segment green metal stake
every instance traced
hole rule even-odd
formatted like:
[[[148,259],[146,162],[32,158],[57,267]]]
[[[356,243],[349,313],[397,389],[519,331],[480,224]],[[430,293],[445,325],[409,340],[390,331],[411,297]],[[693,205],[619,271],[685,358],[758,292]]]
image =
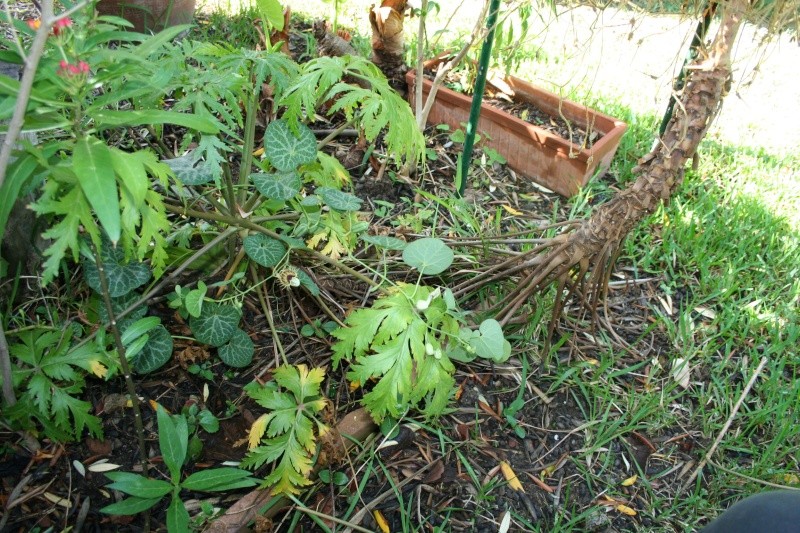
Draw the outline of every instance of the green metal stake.
[[[668,105],[659,128],[659,137],[662,137],[673,114],[676,101],[675,93],[683,89],[686,75],[686,67],[697,57],[699,48],[704,40],[718,4],[713,0],[707,6],[703,13],[703,17],[698,24],[691,42],[687,56],[684,61],[682,68],[673,86],[674,93],[670,98]]]
[[[457,185],[457,196],[462,197],[466,185],[476,131],[479,119],[488,68],[500,4],[500,0],[491,0],[487,22],[488,33],[482,46],[470,113],[470,117],[467,126],[463,151],[461,158],[460,181]]]

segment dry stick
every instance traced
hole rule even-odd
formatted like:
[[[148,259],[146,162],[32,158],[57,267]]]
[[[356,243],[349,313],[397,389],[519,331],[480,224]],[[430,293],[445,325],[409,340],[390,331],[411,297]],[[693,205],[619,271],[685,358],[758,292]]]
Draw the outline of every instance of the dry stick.
[[[175,282],[182,272],[197,260],[223,240],[239,229],[237,228],[228,228],[196,252],[180,266],[166,277],[154,287],[121,312],[116,315],[117,320],[124,318],[140,306],[144,304],[167,286]],[[72,350],[79,348],[94,339],[98,332],[106,329],[102,326],[96,330],[78,343]]]
[[[249,265],[251,276],[255,285],[255,290],[272,335],[273,344],[281,356],[283,364],[288,364],[288,360],[278,332],[275,326],[273,316],[264,285],[264,280],[259,276],[254,264],[250,263]],[[277,359],[275,365],[279,367]]]
[[[428,469],[441,460],[438,459],[423,466],[412,475],[374,498],[352,517],[351,524],[358,525],[370,511],[389,497],[395,494],[406,485],[417,478]],[[349,533],[353,530],[349,527],[343,531],[345,533]]]
[[[53,0],[43,0],[41,7],[41,24],[35,36],[28,54],[24,58],[24,71],[19,87],[16,104],[0,152],[0,188],[3,185],[11,159],[11,155],[23,126],[25,115],[38,65],[43,53],[51,28],[56,20],[53,13]],[[16,403],[11,377],[12,367],[6,339],[1,322],[0,325],[0,369],[3,379],[2,391],[4,400],[10,406]],[[84,7],[87,2],[81,2],[59,17],[67,16],[73,12]]]
[[[236,227],[243,228],[258,232],[279,240],[282,236],[275,232],[261,226],[249,220],[236,218],[218,213],[198,211],[168,204],[165,204],[165,210],[178,214],[195,217],[199,219],[225,223]],[[372,287],[382,290],[379,284],[368,277],[341,263],[324,255],[318,251],[309,249],[304,251],[319,260],[335,267],[353,276]]]
[[[714,442],[705,455],[697,467],[678,492],[679,493],[685,492],[698,476],[709,461],[729,429],[738,411],[753,385],[768,361],[768,357],[762,357],[761,361],[745,387],[726,422]]]
[[[137,433],[140,458],[144,476],[147,477],[148,461],[145,443],[144,429],[139,401],[133,380],[131,366],[126,357],[126,350],[123,344],[110,296],[108,282],[103,261],[100,256],[100,251],[97,246],[93,246],[95,255],[95,262],[98,272],[103,300],[108,314],[110,324],[114,339],[128,394],[131,400],[133,411],[135,428]]]
[[[730,474],[752,482],[758,483],[770,487],[782,490],[795,491],[800,492],[800,488],[793,486],[785,485],[771,482],[753,477],[730,469],[709,459],[708,463],[709,463],[716,468]]]

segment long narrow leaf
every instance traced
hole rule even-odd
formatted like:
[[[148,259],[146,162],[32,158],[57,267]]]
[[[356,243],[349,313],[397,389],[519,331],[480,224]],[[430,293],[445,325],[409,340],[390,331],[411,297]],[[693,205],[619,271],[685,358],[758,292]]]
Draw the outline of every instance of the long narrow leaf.
[[[105,475],[114,482],[106,486],[106,488],[114,489],[139,498],[146,499],[160,498],[172,491],[173,485],[165,481],[146,478],[142,476],[128,472],[109,472]]]
[[[78,139],[73,156],[73,167],[78,181],[85,196],[95,212],[110,241],[115,244],[120,239],[121,231],[121,218],[118,191],[110,151],[106,144],[94,137],[89,136]]]
[[[174,484],[179,483],[181,469],[185,460],[187,451],[187,447],[179,435],[179,430],[173,422],[169,414],[159,405],[157,408],[159,443],[163,459],[169,470]]]
[[[167,529],[169,533],[181,533],[190,531],[189,526],[189,515],[183,503],[179,497],[174,496],[167,511]]]
[[[219,130],[212,120],[196,115],[163,110],[133,110],[127,111],[103,110],[93,114],[97,127],[101,129],[124,126],[129,127],[135,127],[143,125],[162,124],[173,124],[195,130],[201,133],[217,134]]]
[[[181,485],[185,489],[199,491],[220,491],[256,485],[256,481],[251,478],[249,472],[236,468],[215,468],[217,469],[206,470],[194,473],[185,479]]]
[[[162,498],[142,498],[132,497],[102,508],[99,512],[112,515],[135,515],[152,507],[159,502]]]

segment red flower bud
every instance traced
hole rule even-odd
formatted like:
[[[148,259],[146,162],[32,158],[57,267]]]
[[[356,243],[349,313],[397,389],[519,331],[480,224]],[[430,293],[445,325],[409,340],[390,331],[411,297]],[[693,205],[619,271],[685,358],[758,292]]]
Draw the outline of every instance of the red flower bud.
[[[54,23],[53,28],[53,34],[58,35],[66,28],[71,27],[72,21],[70,17],[66,17],[59,19]]]

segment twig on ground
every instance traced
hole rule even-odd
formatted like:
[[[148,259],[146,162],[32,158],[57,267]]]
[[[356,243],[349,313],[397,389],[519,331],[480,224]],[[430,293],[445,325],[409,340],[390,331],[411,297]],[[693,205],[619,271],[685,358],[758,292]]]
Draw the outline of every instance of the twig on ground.
[[[726,422],[717,437],[687,481],[682,486],[678,492],[679,494],[685,492],[698,476],[709,461],[729,429],[741,406],[764,367],[768,361],[767,357],[762,357],[761,361],[742,392]]]

